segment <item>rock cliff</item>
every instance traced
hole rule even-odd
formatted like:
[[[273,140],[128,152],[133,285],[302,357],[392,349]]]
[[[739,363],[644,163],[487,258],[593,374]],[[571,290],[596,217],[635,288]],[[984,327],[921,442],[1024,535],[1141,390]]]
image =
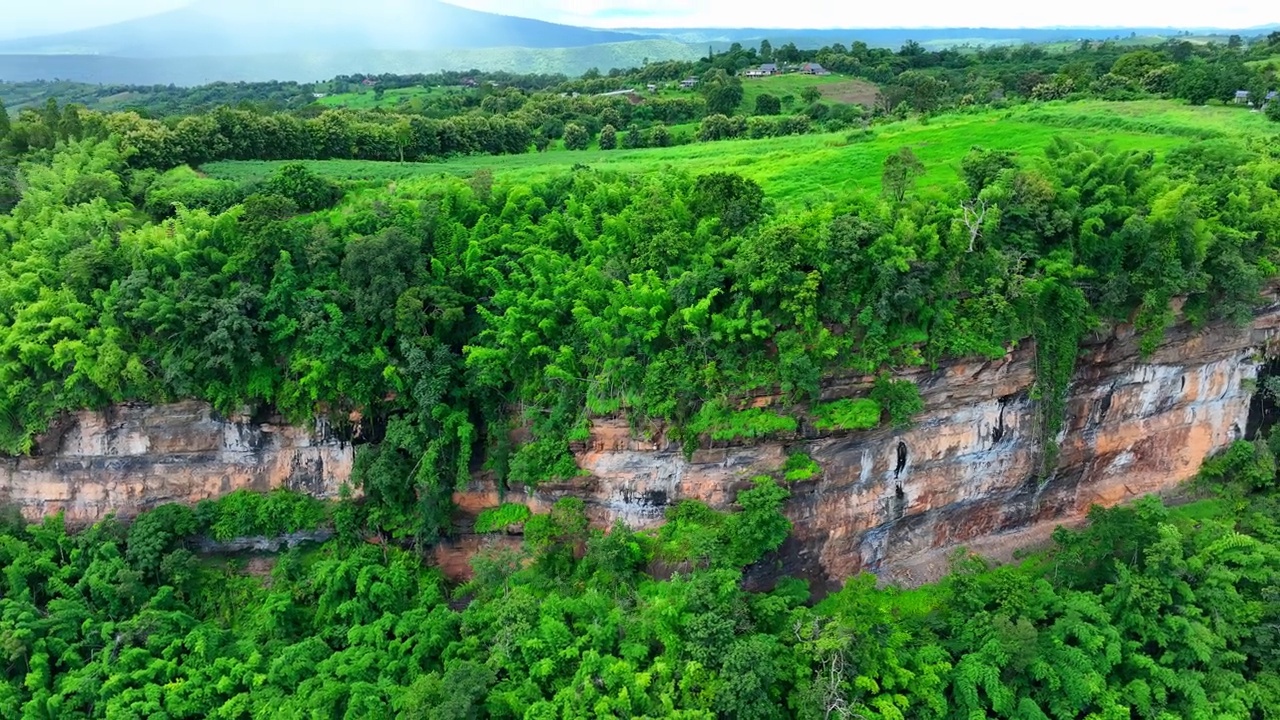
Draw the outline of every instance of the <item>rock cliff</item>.
[[[63,511],[69,524],[85,525],[112,513],[127,516],[160,504],[172,502],[193,503],[244,488],[259,490],[287,487],[323,497],[336,497],[342,483],[350,477],[353,448],[328,438],[323,427],[310,429],[243,418],[221,418],[203,403],[184,402],[160,406],[115,406],[100,412],[81,412],[63,416],[38,442],[33,456],[0,460],[0,501],[16,505],[28,519]]]
[[[796,527],[774,566],[760,570],[803,575],[828,588],[864,568],[909,584],[940,575],[950,552],[960,545],[997,557],[1046,538],[1055,526],[1080,521],[1092,504],[1111,505],[1143,494],[1168,490],[1194,474],[1204,457],[1248,433],[1253,390],[1280,325],[1280,305],[1273,291],[1248,326],[1213,325],[1199,330],[1183,325],[1173,328],[1151,357],[1141,358],[1133,331],[1124,327],[1087,341],[1072,384],[1056,470],[1042,479],[1036,403],[1031,399],[1034,348],[1024,346],[995,361],[954,363],[909,375],[919,384],[926,408],[911,429],[822,434],[807,426],[791,437],[697,450],[690,459],[666,437],[639,438],[620,419],[598,421],[577,457],[587,475],[566,483],[508,490],[506,498],[542,511],[566,494],[584,498],[594,522],[604,525],[619,519],[639,528],[660,523],[668,506],[687,497],[725,508],[754,474],[775,471],[790,453],[806,452],[823,467],[816,479],[794,484],[787,512]],[[200,403],[183,403],[158,407],[121,407],[69,415],[41,439],[35,456],[0,461],[0,500],[16,504],[30,518],[63,509],[71,522],[88,523],[112,512],[127,515],[166,501],[192,502],[243,488],[291,487],[331,498],[350,476],[353,448],[313,429],[219,417]],[[460,528],[467,528],[477,513],[502,501],[493,479],[481,475],[456,496]],[[466,573],[466,558],[487,543],[513,539],[464,536],[437,549],[436,560],[453,576]],[[831,380],[824,392],[828,399],[864,394],[869,377]]]
[[[1245,435],[1259,372],[1280,324],[1280,309],[1273,294],[1246,328],[1219,323],[1200,330],[1181,325],[1171,330],[1151,357],[1143,358],[1131,327],[1088,340],[1073,380],[1056,470],[1042,479],[1036,403],[1032,399],[1034,347],[1022,347],[992,362],[960,362],[915,374],[926,407],[911,429],[822,434],[803,426],[795,438],[697,450],[688,461],[678,445],[663,439],[635,439],[624,420],[599,422],[578,458],[588,475],[570,483],[509,492],[507,499],[543,509],[565,494],[585,498],[594,521],[604,524],[619,518],[636,527],[659,523],[667,506],[686,497],[724,508],[752,475],[776,470],[790,453],[806,452],[823,467],[820,477],[793,485],[787,512],[794,524],[793,536],[780,554],[783,570],[830,588],[863,568],[903,583],[925,582],[941,575],[951,552],[961,544],[987,555],[1005,558],[1015,549],[1045,540],[1056,526],[1081,521],[1092,504],[1112,505],[1144,494],[1168,490],[1194,475],[1205,457]],[[454,499],[466,514],[499,503],[495,487],[479,481]],[[828,383],[827,399],[861,394],[869,387],[870,378]]]

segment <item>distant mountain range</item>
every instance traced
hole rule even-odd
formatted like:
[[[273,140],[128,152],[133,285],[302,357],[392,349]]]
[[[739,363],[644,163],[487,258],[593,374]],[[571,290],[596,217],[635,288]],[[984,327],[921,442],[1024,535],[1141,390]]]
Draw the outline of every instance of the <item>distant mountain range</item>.
[[[58,79],[100,83],[193,85],[216,81],[292,80],[309,81],[355,72],[425,72],[472,69],[579,74],[587,69],[636,66],[647,60],[692,59],[735,42],[754,44],[767,37],[776,47],[790,41],[803,48],[861,40],[875,46],[897,47],[910,38],[931,46],[964,43],[1044,42],[1130,35],[1174,35],[1180,31],[1164,28],[1087,28],[1017,29],[967,28],[804,30],[751,29],[597,30],[466,9],[435,0],[309,0],[305,3],[274,3],[267,0],[198,0],[187,7],[143,18],[64,34],[0,41],[0,80]]]
[[[61,34],[0,42],[0,54],[72,54],[148,58],[233,56],[316,52],[387,51],[418,51],[501,47],[562,48],[635,40],[644,34],[597,30],[476,11],[433,0],[309,0],[305,3],[272,3],[261,0],[200,0],[192,5],[156,15],[100,27]]]
[[[1188,32],[1196,36],[1227,36],[1235,33],[1248,37],[1280,29],[1280,24],[1244,29],[1145,27],[1076,27],[1020,28],[957,27],[949,28],[847,28],[807,29],[729,28],[683,28],[658,30],[635,28],[622,31],[640,34],[653,34],[687,43],[716,44],[740,43],[744,45],[754,45],[767,38],[774,47],[790,42],[802,48],[812,48],[839,42],[847,46],[856,39],[872,46],[897,48],[910,39],[923,44],[956,44],[962,42],[1003,43],[1045,43],[1086,39],[1097,40],[1134,35],[1146,37],[1172,37]]]

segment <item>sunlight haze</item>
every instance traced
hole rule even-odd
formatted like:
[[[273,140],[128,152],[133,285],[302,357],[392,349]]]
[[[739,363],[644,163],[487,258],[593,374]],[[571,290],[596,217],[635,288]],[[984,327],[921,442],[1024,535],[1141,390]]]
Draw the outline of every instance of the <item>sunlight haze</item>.
[[[707,0],[694,4],[678,0],[529,0],[515,4],[505,0],[456,0],[453,4],[473,9],[570,24],[608,28],[635,27],[776,27],[780,28],[963,27],[1123,26],[1218,27],[1252,27],[1280,21],[1274,4],[1260,0],[1214,3],[1170,3],[1142,0],[1119,3],[1107,0],[1082,0],[1070,3],[1029,3],[1006,0],[980,0],[963,4],[936,1],[876,4],[799,3],[777,12],[763,13],[747,12],[753,6],[740,0]],[[39,3],[14,4],[6,9],[6,21],[0,29],[0,39],[82,29],[127,20],[191,4],[183,0],[45,0]],[[262,0],[274,11],[308,7],[296,0]]]

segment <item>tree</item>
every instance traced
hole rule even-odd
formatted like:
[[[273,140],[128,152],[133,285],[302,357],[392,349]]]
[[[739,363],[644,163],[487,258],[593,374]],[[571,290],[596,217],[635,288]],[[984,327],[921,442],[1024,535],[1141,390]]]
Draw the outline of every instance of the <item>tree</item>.
[[[648,147],[668,147],[671,143],[671,138],[670,133],[665,125],[657,125],[649,132]]]
[[[718,114],[729,115],[733,113],[742,101],[744,94],[741,79],[735,76],[730,76],[725,70],[717,68],[704,75],[699,85],[700,91],[706,100],[709,114]]]
[[[769,94],[762,94],[756,97],[755,110],[755,115],[777,115],[781,113],[781,102],[776,96]]]
[[[1271,121],[1280,123],[1280,99],[1274,99],[1266,104],[1266,115]]]
[[[623,133],[621,143],[623,148],[628,149],[638,149],[646,147],[644,134],[639,128],[633,127]]]
[[[564,136],[564,145],[567,150],[583,150],[587,149],[590,143],[591,137],[588,131],[582,126],[576,123],[569,123],[565,125]]]
[[[0,140],[4,139],[10,133],[11,127],[11,122],[6,108],[2,100],[0,100]]]
[[[341,199],[343,193],[340,187],[333,181],[312,171],[304,163],[296,162],[283,165],[267,183],[265,189],[268,194],[275,194],[291,199],[303,212],[313,212],[331,207]]]
[[[759,56],[762,61],[767,63],[773,61],[773,51],[771,43],[767,38],[761,41],[759,49]]]
[[[602,150],[611,150],[617,148],[617,132],[615,127],[611,124],[607,124],[600,130],[599,141],[599,145]]]
[[[924,167],[909,147],[904,146],[897,152],[888,156],[883,163],[882,178],[882,188],[884,193],[896,203],[901,203],[917,178],[924,172]]]
[[[713,114],[705,117],[699,127],[698,138],[701,141],[717,141],[731,137],[732,133],[732,128],[729,118],[722,114]]]
[[[807,104],[811,104],[820,100],[822,96],[821,90],[814,86],[807,86],[801,90],[801,99]]]

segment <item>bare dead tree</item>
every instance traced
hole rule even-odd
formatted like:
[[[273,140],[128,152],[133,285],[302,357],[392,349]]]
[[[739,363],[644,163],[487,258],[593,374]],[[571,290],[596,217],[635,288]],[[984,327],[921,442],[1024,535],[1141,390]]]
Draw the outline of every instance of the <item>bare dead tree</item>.
[[[848,698],[843,686],[848,662],[847,650],[852,638],[835,627],[833,623],[823,625],[815,618],[807,633],[803,632],[802,623],[796,620],[793,630],[798,641],[809,644],[819,665],[814,674],[812,689],[813,697],[823,712],[824,720],[865,720],[865,716],[857,712]],[[835,632],[839,635],[833,638],[829,637],[827,642],[820,642],[823,635]]]
[[[964,213],[963,222],[971,235],[967,252],[972,252],[976,241],[980,235],[987,210],[986,200],[977,199],[969,202],[962,203],[961,207]]]

